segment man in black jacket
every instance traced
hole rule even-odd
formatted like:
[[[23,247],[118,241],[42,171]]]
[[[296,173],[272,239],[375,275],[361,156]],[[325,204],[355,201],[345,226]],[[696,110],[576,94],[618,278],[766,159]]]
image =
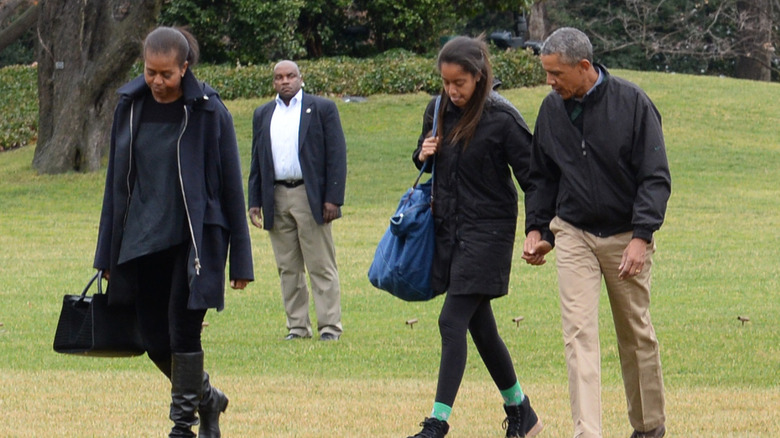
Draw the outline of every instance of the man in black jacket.
[[[535,127],[530,175],[532,189],[526,195],[526,238],[523,257],[531,265],[543,265],[545,255],[556,245],[562,321],[575,437],[601,437],[600,359],[598,323],[598,306],[602,276],[606,284],[614,321],[633,438],[663,436],[665,432],[664,391],[658,342],[649,315],[652,256],[655,250],[653,234],[662,224],[671,188],[671,183],[659,113],[645,93],[634,84],[610,75],[604,66],[593,63],[592,46],[585,33],[572,28],[562,28],[551,34],[542,47],[541,60],[553,90],[542,103]]]
[[[278,94],[276,99],[257,108],[253,118],[253,142],[249,182],[249,215],[254,226],[268,230],[277,263],[287,320],[287,340],[312,337],[306,276],[308,270],[317,316],[317,330],[322,341],[337,341],[342,333],[339,278],[331,229],[333,221],[340,217],[345,194],[346,172],[346,145],[338,111],[333,101],[302,92],[303,81],[298,65],[286,59],[274,67],[273,85]]]

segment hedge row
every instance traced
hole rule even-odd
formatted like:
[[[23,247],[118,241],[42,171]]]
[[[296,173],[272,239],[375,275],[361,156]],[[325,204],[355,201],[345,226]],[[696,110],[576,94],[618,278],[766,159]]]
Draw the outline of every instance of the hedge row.
[[[38,116],[37,71],[34,67],[26,66],[11,66],[0,69],[0,96],[4,96],[0,101],[0,151],[23,146],[36,139],[37,135]]]
[[[303,60],[298,62],[303,75],[306,91],[315,94],[337,96],[368,96],[376,94],[402,94],[420,92],[437,93],[441,86],[441,81],[432,59],[401,50],[392,50],[376,57],[367,59],[343,58],[324,58],[312,61]],[[196,66],[196,76],[212,85],[225,100],[271,96],[274,92],[271,79],[273,63],[262,65],[226,67],[222,66]],[[528,51],[497,51],[491,55],[494,75],[502,81],[504,88],[516,88],[544,83],[545,75],[538,58]]]
[[[370,59],[338,58],[326,58],[310,61],[304,60],[298,62],[304,77],[305,88],[309,93],[333,96],[369,96],[375,94],[401,94],[418,92],[435,93],[441,88],[441,82],[432,59],[416,55],[406,51],[394,50]],[[0,102],[0,151],[24,145],[35,140],[37,133],[37,88],[35,67],[25,66],[14,66],[0,69],[0,91],[4,97]],[[199,65],[194,70],[199,79],[206,81],[218,91],[224,100],[264,97],[274,95],[271,79],[273,64],[266,65],[232,66]],[[544,81],[544,73],[538,58],[525,51],[496,51],[492,56],[494,75],[502,81],[504,88],[515,88],[540,84]],[[142,64],[136,64],[127,77],[132,77],[142,72]]]

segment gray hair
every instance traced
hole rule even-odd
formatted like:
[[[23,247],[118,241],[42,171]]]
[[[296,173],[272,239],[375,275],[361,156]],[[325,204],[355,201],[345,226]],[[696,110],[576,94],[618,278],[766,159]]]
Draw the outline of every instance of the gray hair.
[[[579,30],[571,27],[564,27],[556,30],[547,38],[543,44],[540,54],[544,55],[559,54],[562,62],[569,65],[573,65],[584,59],[588,60],[591,64],[593,61],[593,49],[590,41],[586,34]]]

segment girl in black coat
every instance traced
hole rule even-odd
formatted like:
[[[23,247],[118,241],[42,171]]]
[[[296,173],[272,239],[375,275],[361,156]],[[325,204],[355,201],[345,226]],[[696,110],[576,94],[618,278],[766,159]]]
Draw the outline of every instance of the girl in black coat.
[[[518,210],[518,196],[511,176],[513,172],[524,191],[527,187],[527,171],[530,158],[531,134],[520,114],[510,103],[492,91],[493,78],[486,43],[481,39],[457,37],[446,44],[439,53],[437,63],[443,82],[437,132],[431,134],[434,104],[429,104],[425,114],[422,134],[413,157],[418,167],[435,154],[434,206],[433,211],[436,232],[432,284],[436,291],[447,292],[439,319],[439,326],[442,339],[442,352],[436,396],[431,416],[422,423],[423,430],[413,437],[438,438],[446,435],[450,413],[465,370],[467,351],[466,333],[470,332],[473,340],[504,400],[506,437],[533,437],[543,429],[517,379],[509,352],[498,332],[490,300],[507,294]]]
[[[219,416],[227,407],[228,397],[211,385],[203,367],[201,328],[207,309],[224,307],[225,263],[230,256],[230,285],[241,290],[253,279],[251,251],[237,145],[231,116],[214,90],[198,81],[189,69],[197,60],[198,46],[191,34],[179,29],[159,27],[147,36],[143,47],[144,74],[119,89],[120,98],[114,116],[104,198],[94,265],[110,279],[110,303],[133,303],[136,307],[139,326],[149,358],[172,381],[170,417],[174,424],[169,437],[194,437],[191,427],[200,421],[199,437],[220,437]]]

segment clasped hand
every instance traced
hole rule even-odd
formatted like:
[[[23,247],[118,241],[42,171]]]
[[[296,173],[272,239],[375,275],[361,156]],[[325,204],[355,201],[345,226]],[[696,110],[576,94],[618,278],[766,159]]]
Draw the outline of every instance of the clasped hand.
[[[545,255],[552,250],[552,245],[541,238],[541,232],[534,230],[528,233],[524,244],[522,257],[528,264],[538,266],[546,263]]]
[[[425,139],[422,144],[421,149],[418,155],[418,161],[423,162],[430,156],[435,154],[438,148],[440,143],[440,138],[431,136]]]

